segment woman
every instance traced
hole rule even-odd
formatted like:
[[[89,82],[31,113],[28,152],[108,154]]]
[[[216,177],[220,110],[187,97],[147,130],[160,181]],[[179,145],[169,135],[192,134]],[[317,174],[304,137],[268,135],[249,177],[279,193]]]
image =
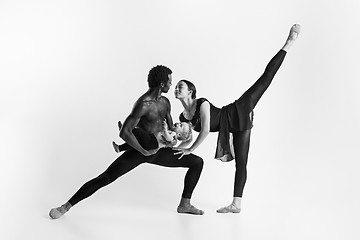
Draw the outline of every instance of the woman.
[[[220,109],[213,106],[207,99],[203,98],[196,99],[196,88],[192,83],[186,80],[181,80],[177,85],[175,91],[175,97],[180,100],[185,110],[180,115],[180,122],[191,122],[195,131],[199,132],[198,136],[191,147],[186,148],[189,143],[182,143],[174,150],[178,150],[177,154],[181,157],[191,153],[201,144],[210,132],[218,132],[218,138],[215,158],[224,161],[229,161],[235,158],[236,166],[234,187],[233,200],[231,204],[217,210],[220,213],[239,213],[241,209],[241,202],[243,191],[247,176],[247,172],[246,168],[248,156],[251,128],[252,128],[253,110],[259,100],[268,87],[284,59],[287,52],[292,44],[297,38],[300,31],[300,25],[294,24],[291,29],[288,37],[283,47],[270,61],[261,77],[237,100],[233,103],[223,107]]]

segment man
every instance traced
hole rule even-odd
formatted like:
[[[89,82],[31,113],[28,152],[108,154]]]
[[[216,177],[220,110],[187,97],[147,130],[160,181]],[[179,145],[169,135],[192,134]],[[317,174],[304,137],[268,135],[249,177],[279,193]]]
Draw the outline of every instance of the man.
[[[152,134],[156,133],[162,130],[162,126],[164,118],[171,127],[173,123],[170,113],[171,108],[169,100],[161,94],[167,93],[170,88],[172,80],[172,72],[169,68],[159,65],[150,70],[148,77],[149,90],[136,101],[130,114],[126,119],[120,131],[120,137],[133,148],[126,151],[119,157],[101,174],[97,177],[85,183],[66,203],[59,207],[51,209],[49,216],[54,219],[60,218],[72,207],[82,200],[90,196],[99,189],[111,183],[121,176],[143,163],[147,163],[169,167],[182,167],[189,168],[185,176],[184,187],[181,200],[177,210],[180,213],[184,213],[201,215],[205,212],[196,208],[190,204],[191,195],[197,183],[201,173],[203,165],[203,160],[199,157],[192,154],[183,156],[181,159],[174,155],[175,151],[169,148],[145,150],[133,133],[134,128],[138,128],[147,133]]]

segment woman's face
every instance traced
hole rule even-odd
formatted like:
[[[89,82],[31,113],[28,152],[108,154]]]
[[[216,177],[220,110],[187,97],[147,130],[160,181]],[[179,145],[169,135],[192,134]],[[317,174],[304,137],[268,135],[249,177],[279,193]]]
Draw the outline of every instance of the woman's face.
[[[175,98],[179,99],[190,98],[191,98],[192,91],[189,91],[188,87],[186,83],[182,81],[180,81],[176,84],[174,95],[175,93]]]

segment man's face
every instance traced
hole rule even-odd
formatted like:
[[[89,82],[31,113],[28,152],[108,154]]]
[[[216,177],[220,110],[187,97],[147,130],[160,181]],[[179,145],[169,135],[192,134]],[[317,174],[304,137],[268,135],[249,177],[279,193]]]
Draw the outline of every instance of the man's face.
[[[168,76],[168,80],[164,86],[162,88],[162,92],[167,93],[169,90],[172,84],[172,76],[170,73]]]

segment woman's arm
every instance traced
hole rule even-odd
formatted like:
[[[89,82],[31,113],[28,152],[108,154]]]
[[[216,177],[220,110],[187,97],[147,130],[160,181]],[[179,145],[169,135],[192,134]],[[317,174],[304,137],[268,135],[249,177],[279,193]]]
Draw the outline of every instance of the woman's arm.
[[[201,104],[200,109],[201,129],[201,130],[199,134],[194,142],[190,148],[183,148],[181,143],[178,147],[174,148],[175,150],[179,150],[179,152],[176,152],[175,155],[181,154],[180,158],[179,159],[183,157],[181,156],[187,155],[193,152],[205,139],[208,135],[210,131],[210,106],[209,102],[206,101]]]
[[[201,104],[200,109],[200,114],[201,126],[201,130],[195,141],[191,147],[188,149],[192,152],[203,142],[208,135],[210,131],[210,106],[209,102],[205,101]]]

